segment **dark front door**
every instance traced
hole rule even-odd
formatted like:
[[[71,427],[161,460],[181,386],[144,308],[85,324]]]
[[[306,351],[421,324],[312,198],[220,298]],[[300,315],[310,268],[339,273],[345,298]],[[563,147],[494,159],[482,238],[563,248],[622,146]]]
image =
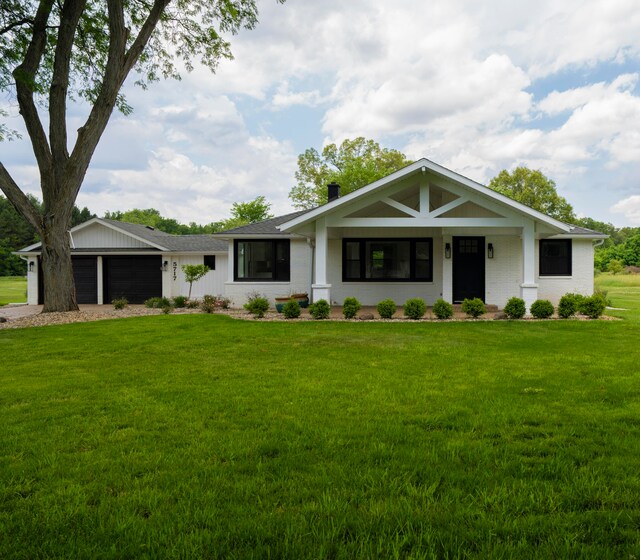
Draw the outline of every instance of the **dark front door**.
[[[461,302],[465,299],[479,298],[485,301],[485,237],[453,237],[453,299],[456,303]]]
[[[72,262],[76,295],[76,300],[78,304],[97,304],[97,257],[93,256],[72,256]],[[38,257],[38,265],[39,269],[38,280],[38,300],[39,304],[44,304],[44,275],[42,270],[41,257]]]
[[[162,273],[161,269],[162,263],[160,256],[111,256],[103,258],[103,266],[105,294],[104,303],[110,303],[114,299],[123,297],[127,299],[129,303],[139,304],[150,298],[162,296]]]

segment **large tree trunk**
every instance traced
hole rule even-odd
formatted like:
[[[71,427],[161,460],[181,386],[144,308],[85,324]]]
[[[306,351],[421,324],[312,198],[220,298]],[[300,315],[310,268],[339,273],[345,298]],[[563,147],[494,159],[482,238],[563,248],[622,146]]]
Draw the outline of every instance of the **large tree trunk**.
[[[70,249],[70,240],[67,224],[64,220],[50,222],[44,227],[42,238],[42,264],[44,276],[44,302],[43,313],[73,311],[78,310],[73,273]]]

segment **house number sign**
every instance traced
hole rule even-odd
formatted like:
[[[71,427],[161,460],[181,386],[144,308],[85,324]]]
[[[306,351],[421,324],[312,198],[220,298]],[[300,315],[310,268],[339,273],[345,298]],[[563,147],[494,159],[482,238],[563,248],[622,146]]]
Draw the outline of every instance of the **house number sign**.
[[[177,262],[175,261],[173,261],[173,280],[176,281],[177,277]]]

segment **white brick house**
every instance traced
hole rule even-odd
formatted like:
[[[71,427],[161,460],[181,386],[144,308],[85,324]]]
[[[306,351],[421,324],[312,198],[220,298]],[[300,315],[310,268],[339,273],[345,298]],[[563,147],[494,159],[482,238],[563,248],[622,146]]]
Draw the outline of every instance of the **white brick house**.
[[[402,305],[409,297],[422,297],[430,306],[438,297],[454,303],[468,297],[478,297],[501,308],[512,295],[524,298],[528,308],[538,297],[556,302],[566,292],[593,293],[593,246],[607,236],[555,220],[426,159],[422,159],[366,187],[340,198],[336,184],[326,205],[226,231],[217,235],[174,236],[139,225],[95,218],[71,230],[77,294],[79,303],[107,303],[119,295],[139,303],[148,297],[185,295],[188,290],[181,271],[182,263],[208,263],[213,268],[203,280],[194,285],[194,297],[208,293],[228,296],[236,307],[242,305],[250,294],[256,291],[272,299],[306,291],[314,300],[323,299],[340,305],[347,296],[357,297],[364,305],[373,305],[387,297]],[[42,298],[42,284],[38,266],[39,244],[17,252],[29,259],[28,301],[35,304]]]
[[[593,245],[606,237],[600,233],[560,222],[428,160],[422,159],[376,182],[343,197],[330,197],[330,203],[317,208],[234,229],[217,235],[229,241],[228,277],[224,291],[237,304],[241,304],[248,293],[258,291],[271,298],[308,290],[313,300],[324,299],[340,305],[347,296],[357,297],[364,305],[372,305],[388,297],[401,304],[410,297],[421,297],[431,304],[440,297],[451,302],[458,302],[467,297],[479,297],[487,303],[502,307],[511,296],[523,297],[528,307],[539,297],[556,302],[566,292],[593,293]],[[264,243],[276,241],[286,244],[290,253],[285,275],[267,264],[274,258],[276,247]]]

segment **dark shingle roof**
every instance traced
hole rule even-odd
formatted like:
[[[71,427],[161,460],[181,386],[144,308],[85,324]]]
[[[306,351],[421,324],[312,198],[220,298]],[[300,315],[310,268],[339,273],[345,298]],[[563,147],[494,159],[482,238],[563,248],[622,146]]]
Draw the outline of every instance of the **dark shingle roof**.
[[[606,235],[602,233],[595,230],[569,224],[570,230],[570,235]]]
[[[283,235],[284,233],[279,230],[278,226],[306,213],[311,209],[298,211],[259,222],[241,226],[220,232],[220,233],[225,235],[229,234],[248,235]]]
[[[201,252],[205,252],[209,251],[214,252],[225,252],[228,248],[226,242],[216,238],[212,235],[208,234],[190,235],[174,235],[143,225],[104,219],[101,220],[127,232],[146,240],[166,248],[171,251]]]

